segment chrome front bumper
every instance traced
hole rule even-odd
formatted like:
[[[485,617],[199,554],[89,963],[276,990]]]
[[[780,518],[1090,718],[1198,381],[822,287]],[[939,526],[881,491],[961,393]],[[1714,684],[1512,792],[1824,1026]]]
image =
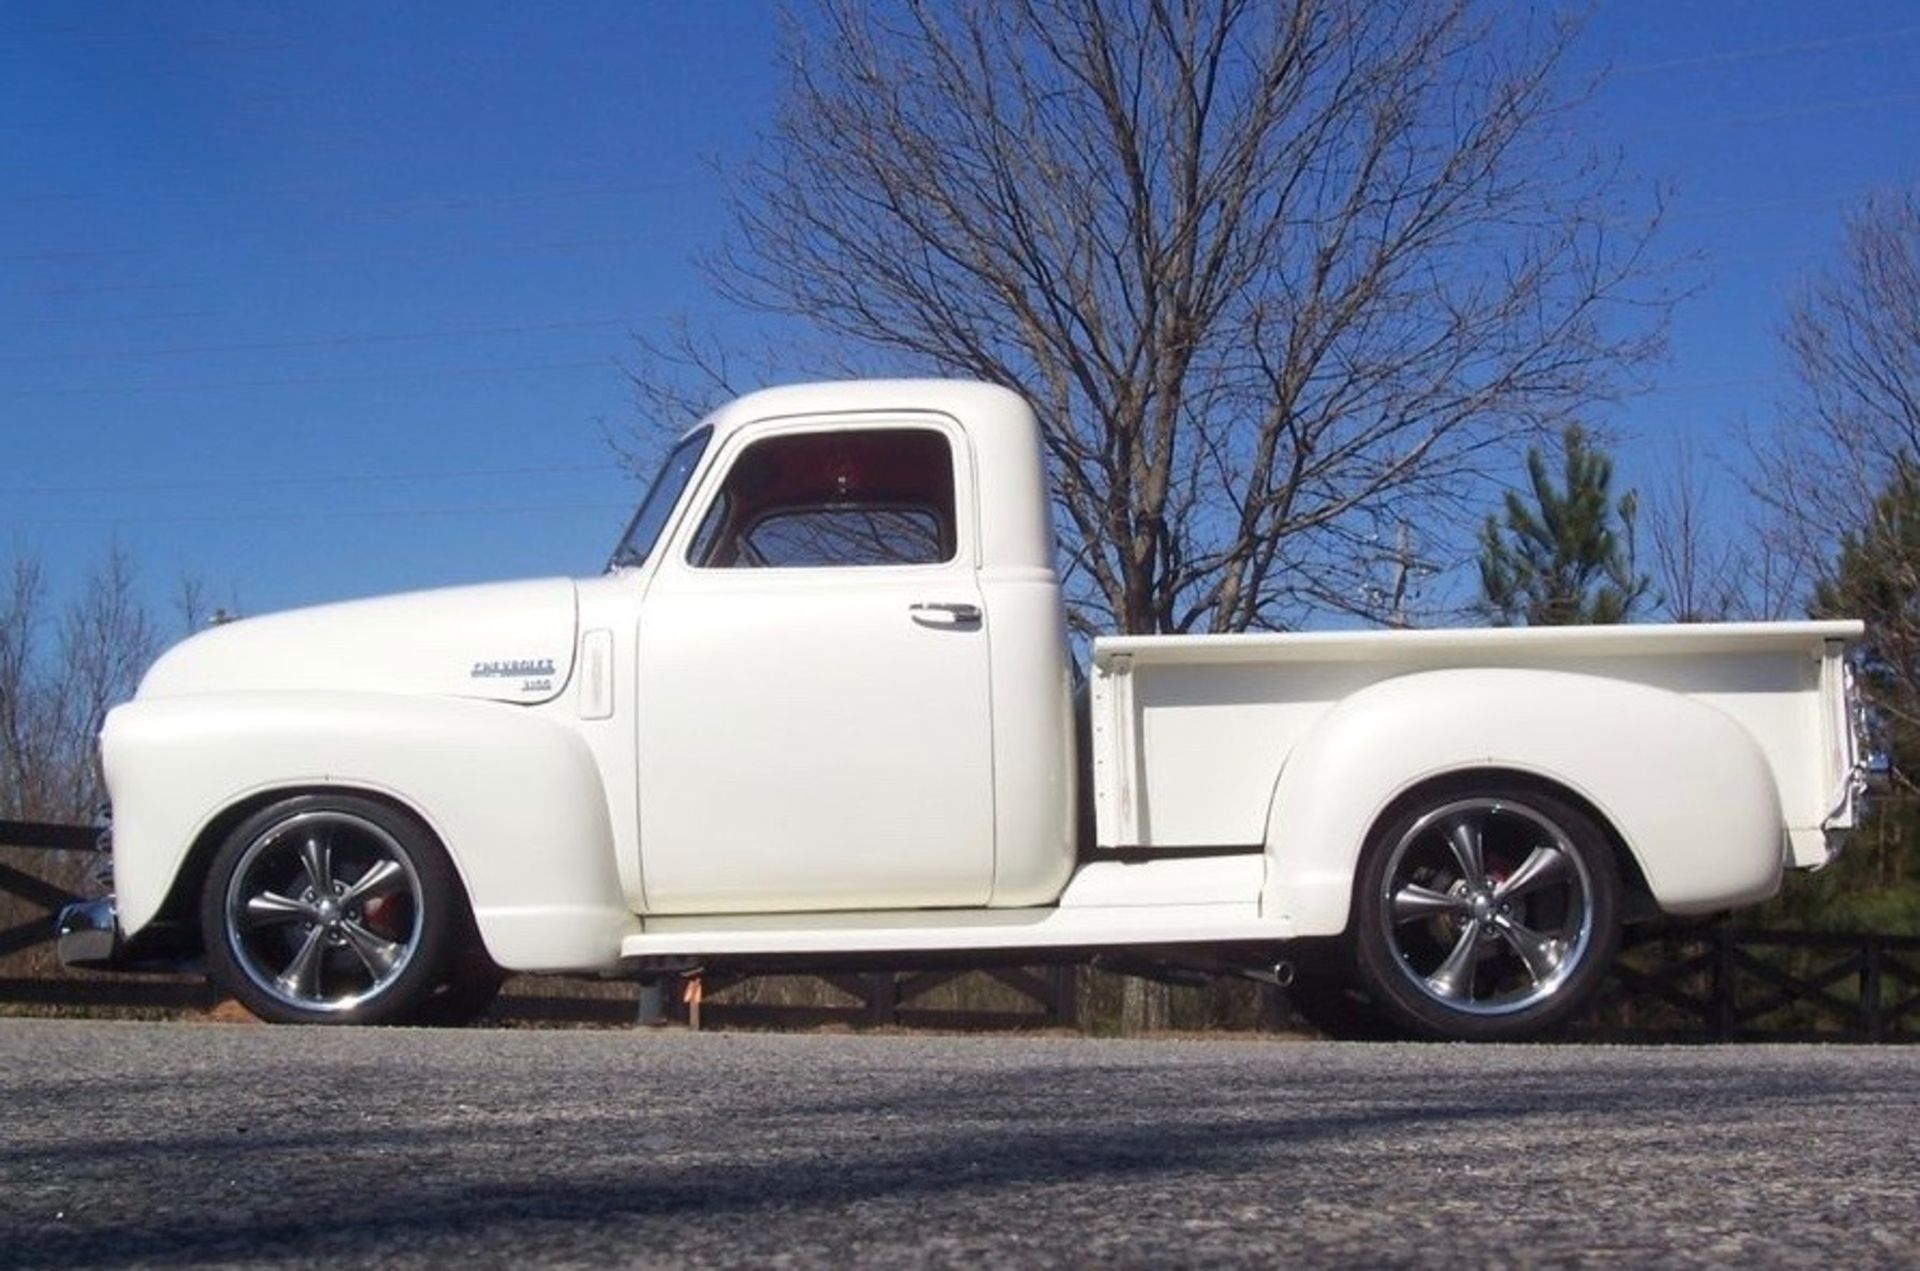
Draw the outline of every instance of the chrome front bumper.
[[[123,946],[118,927],[114,899],[110,896],[95,900],[68,904],[59,913],[56,920],[58,958],[67,967],[97,969],[112,969],[120,966]]]

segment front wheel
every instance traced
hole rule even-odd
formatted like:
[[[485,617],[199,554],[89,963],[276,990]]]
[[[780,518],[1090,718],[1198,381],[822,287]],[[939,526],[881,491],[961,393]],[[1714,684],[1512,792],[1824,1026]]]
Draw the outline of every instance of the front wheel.
[[[508,977],[507,973],[494,964],[479,944],[477,936],[468,935],[469,941],[450,958],[446,978],[413,1013],[411,1022],[430,1027],[466,1027],[483,1017],[498,997]]]
[[[459,885],[442,848],[418,822],[386,805],[354,795],[318,794],[289,798],[265,808],[238,826],[212,860],[202,898],[200,921],[214,978],[252,1013],[270,1022],[368,1024],[410,1022],[445,978],[460,914]]]
[[[1398,1024],[1424,1036],[1460,1040],[1518,1040],[1538,1035],[1572,1018],[1594,995],[1619,945],[1619,884],[1610,840],[1588,815],[1554,796],[1522,786],[1489,783],[1414,800],[1384,820],[1363,853],[1356,888],[1354,940],[1359,980],[1377,1005]]]

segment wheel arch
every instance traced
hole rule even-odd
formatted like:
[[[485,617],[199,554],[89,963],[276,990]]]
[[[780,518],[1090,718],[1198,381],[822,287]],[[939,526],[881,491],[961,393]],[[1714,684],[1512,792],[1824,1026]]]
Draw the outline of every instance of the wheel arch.
[[[1726,714],[1678,693],[1626,680],[1542,669],[1464,668],[1411,674],[1376,683],[1337,703],[1294,748],[1275,781],[1266,827],[1267,878],[1262,894],[1263,912],[1290,922],[1301,937],[1338,936],[1348,931],[1359,855],[1384,819],[1411,800],[1470,781],[1500,779],[1548,791],[1590,817],[1614,845],[1629,918],[1710,911],[1762,899],[1777,889],[1784,858],[1785,828],[1771,766],[1752,734]]]
[[[448,856],[488,956],[510,970],[601,970],[617,964],[621,939],[639,929],[618,875],[608,801],[592,753],[575,730],[525,708],[464,700],[379,695],[263,692],[138,700],[113,712],[102,743],[115,820],[115,879],[124,936],[138,939],[163,911],[174,921],[189,911],[213,854],[244,818],[282,798],[309,793],[339,793],[374,799],[419,823]]]
[[[471,888],[458,859],[443,835],[422,812],[392,791],[364,784],[304,782],[266,788],[243,795],[209,817],[190,842],[181,866],[153,921],[178,933],[176,942],[197,947],[203,942],[195,917],[209,867],[221,847],[246,820],[277,803],[306,796],[346,795],[378,803],[412,820],[449,858],[459,885],[458,906],[466,924],[474,921]]]
[[[1395,796],[1368,825],[1362,846],[1372,843],[1382,828],[1413,807],[1497,786],[1537,793],[1567,805],[1587,819],[1606,839],[1620,884],[1624,906],[1630,918],[1650,917],[1657,912],[1657,904],[1643,868],[1612,818],[1579,789],[1552,776],[1525,768],[1505,766],[1463,767],[1423,777]],[[1360,880],[1355,878],[1356,899]]]

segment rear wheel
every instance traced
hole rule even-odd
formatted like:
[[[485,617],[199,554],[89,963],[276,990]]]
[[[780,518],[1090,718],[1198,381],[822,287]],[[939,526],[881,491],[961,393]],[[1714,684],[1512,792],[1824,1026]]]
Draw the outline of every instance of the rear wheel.
[[[1359,982],[1376,1005],[1398,1024],[1424,1036],[1462,1040],[1515,1040],[1535,1036],[1568,1020],[1592,999],[1619,945],[1619,884],[1610,841],[1589,816],[1559,798],[1524,786],[1490,783],[1452,789],[1412,801],[1383,822],[1363,853],[1357,883],[1354,940]]]
[[[343,793],[295,796],[267,807],[241,824],[215,855],[202,896],[201,921],[210,966],[217,981],[252,1013],[271,1022],[363,1024],[409,1022],[446,978],[461,906],[459,884],[442,848],[419,823],[385,804]]]

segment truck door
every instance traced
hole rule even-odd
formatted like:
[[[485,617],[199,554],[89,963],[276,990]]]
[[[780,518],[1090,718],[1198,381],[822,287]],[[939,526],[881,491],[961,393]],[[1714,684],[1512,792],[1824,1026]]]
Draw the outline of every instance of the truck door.
[[[983,905],[991,888],[994,850],[988,624],[975,571],[973,497],[965,434],[944,421],[873,423],[758,424],[731,437],[702,486],[706,505],[676,536],[643,598],[638,646],[638,748],[642,872],[650,913],[703,913]]]

